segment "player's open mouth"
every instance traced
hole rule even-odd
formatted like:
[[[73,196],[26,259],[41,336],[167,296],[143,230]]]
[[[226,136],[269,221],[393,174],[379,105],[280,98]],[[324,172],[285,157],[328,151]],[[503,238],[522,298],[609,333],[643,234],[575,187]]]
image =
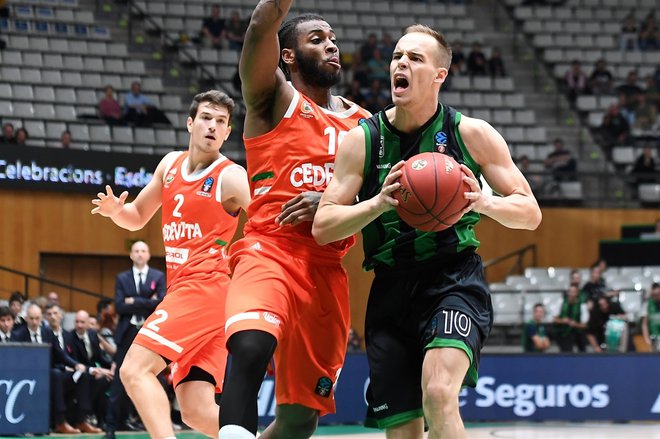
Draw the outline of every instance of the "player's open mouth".
[[[204,137],[211,140],[216,140],[216,137],[210,134],[209,134]]]
[[[327,63],[337,68],[341,68],[341,65],[338,57],[331,57],[331,58],[327,60]]]
[[[393,84],[394,92],[397,93],[401,93],[405,91],[408,87],[409,86],[409,82],[407,78],[405,76],[401,75],[395,75],[394,77]]]

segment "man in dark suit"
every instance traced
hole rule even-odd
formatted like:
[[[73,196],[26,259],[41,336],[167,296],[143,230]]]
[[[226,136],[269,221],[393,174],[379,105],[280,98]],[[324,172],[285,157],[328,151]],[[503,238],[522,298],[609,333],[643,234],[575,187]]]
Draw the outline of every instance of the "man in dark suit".
[[[116,280],[115,308],[119,316],[119,320],[115,334],[117,349],[114,360],[114,376],[109,393],[109,405],[106,417],[105,438],[114,439],[114,432],[122,427],[126,422],[130,400],[120,380],[119,371],[129,347],[144,322],[162,300],[166,292],[166,281],[164,273],[148,266],[150,254],[148,245],[142,241],[136,241],[131,248],[130,257],[133,262],[133,267],[129,270],[120,273]]]
[[[20,327],[13,332],[11,340],[16,342],[39,343],[49,344],[51,348],[51,406],[54,431],[58,433],[69,434],[74,434],[82,432],[99,434],[101,430],[90,424],[88,420],[92,412],[90,396],[90,376],[87,372],[87,367],[82,363],[75,360],[62,349],[56,337],[51,329],[42,325],[42,310],[37,304],[31,304],[27,310],[26,326]],[[65,416],[67,409],[65,396],[68,391],[72,391],[77,402],[76,413],[79,420],[76,424],[76,428],[72,427],[66,420]]]
[[[5,306],[0,306],[0,343],[5,343],[11,341],[11,334],[14,323],[14,318],[9,307]]]
[[[108,406],[106,392],[110,385],[113,375],[110,369],[111,363],[103,353],[101,349],[99,338],[95,330],[89,329],[89,315],[87,311],[81,310],[76,313],[75,322],[75,330],[64,332],[64,338],[67,352],[77,361],[84,364],[87,368],[88,373],[94,378],[90,380],[91,388],[91,396],[92,406],[96,415],[100,426],[107,411]]]

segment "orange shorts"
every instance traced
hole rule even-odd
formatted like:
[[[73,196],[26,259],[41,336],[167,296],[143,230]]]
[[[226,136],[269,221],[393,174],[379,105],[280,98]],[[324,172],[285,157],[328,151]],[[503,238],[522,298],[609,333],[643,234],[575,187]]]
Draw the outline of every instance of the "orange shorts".
[[[171,361],[174,388],[188,375],[192,366],[196,366],[212,375],[216,382],[216,392],[221,393],[227,361],[227,353],[224,332],[224,310],[229,279],[226,274],[214,273],[205,278],[183,279],[170,287],[164,299],[146,321],[133,341]]]
[[[338,257],[332,261],[320,260],[307,248],[291,248],[290,241],[263,236],[253,233],[233,244],[231,262],[233,274],[228,294],[226,311],[227,321],[225,329],[227,339],[236,332],[247,330],[261,330],[276,336],[278,343],[275,354],[276,398],[278,404],[299,404],[319,411],[320,416],[335,412],[334,387],[344,362],[350,321],[348,286],[347,275]]]

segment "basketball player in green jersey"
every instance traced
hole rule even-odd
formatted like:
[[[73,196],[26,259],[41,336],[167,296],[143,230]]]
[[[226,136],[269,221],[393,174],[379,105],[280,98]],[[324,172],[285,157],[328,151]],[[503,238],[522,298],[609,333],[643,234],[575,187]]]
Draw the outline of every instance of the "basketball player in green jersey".
[[[425,417],[429,425],[429,438],[460,438],[466,435],[459,412],[458,395],[462,385],[476,386],[480,350],[493,325],[492,305],[480,258],[475,252],[479,244],[473,229],[482,213],[510,228],[535,230],[541,220],[541,212],[527,182],[512,161],[506,142],[487,122],[465,116],[438,101],[439,90],[447,75],[451,60],[451,49],[440,34],[423,25],[408,27],[396,46],[390,66],[392,96],[395,104],[362,123],[346,136],[336,156],[334,176],[322,198],[314,220],[313,233],[319,243],[324,244],[344,238],[362,229],[365,255],[364,267],[376,271],[367,307],[365,330],[370,372],[368,425],[386,429],[388,439],[422,439]],[[420,232],[402,222],[393,208],[397,203],[391,194],[398,189],[403,161],[418,153],[428,151],[444,152],[460,162],[470,189],[462,195],[471,202],[455,226],[441,232]],[[481,192],[479,181],[481,174],[500,197]]]

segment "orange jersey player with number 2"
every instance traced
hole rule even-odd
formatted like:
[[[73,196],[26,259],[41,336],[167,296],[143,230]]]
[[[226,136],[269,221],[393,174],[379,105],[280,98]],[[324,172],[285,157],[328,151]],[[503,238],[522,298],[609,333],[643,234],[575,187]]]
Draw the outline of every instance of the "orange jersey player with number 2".
[[[239,211],[247,207],[250,196],[245,170],[222,155],[219,150],[231,131],[230,123],[234,102],[224,93],[212,90],[194,96],[187,122],[190,139],[188,151],[168,153],[160,162],[152,179],[132,203],[125,203],[127,192],[116,197],[109,186],[92,202],[97,206],[92,212],[111,218],[118,226],[131,230],[141,229],[162,205],[163,238],[166,252],[168,290],[164,299],[140,330],[128,352],[120,371],[122,380],[152,438],[174,438],[170,415],[169,401],[156,376],[171,362],[175,390],[185,423],[211,437],[217,436],[218,416],[215,394],[222,391],[227,355],[224,334],[224,310],[229,279],[228,257],[225,249],[237,229]]]
[[[330,25],[319,15],[303,15],[284,20],[292,4],[291,0],[262,0],[253,12],[242,51],[239,69],[244,100],[247,108],[244,135],[252,197],[244,238],[236,242],[231,251],[232,281],[228,292],[226,332],[232,364],[224,387],[219,436],[223,439],[254,438],[257,427],[257,395],[269,361],[274,353],[275,365],[277,410],[276,419],[260,437],[267,439],[310,437],[315,430],[319,416],[334,412],[334,387],[344,361],[350,319],[347,277],[340,260],[354,241],[354,237],[326,246],[318,246],[311,235],[312,220],[320,197],[332,176],[335,151],[344,134],[370,114],[353,103],[330,93],[330,88],[339,82],[341,66],[335,34]]]

